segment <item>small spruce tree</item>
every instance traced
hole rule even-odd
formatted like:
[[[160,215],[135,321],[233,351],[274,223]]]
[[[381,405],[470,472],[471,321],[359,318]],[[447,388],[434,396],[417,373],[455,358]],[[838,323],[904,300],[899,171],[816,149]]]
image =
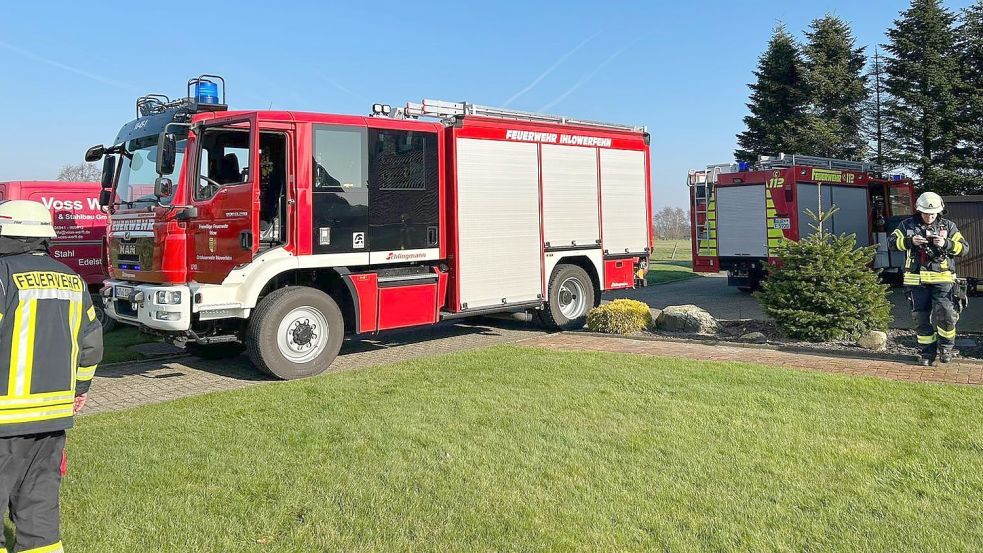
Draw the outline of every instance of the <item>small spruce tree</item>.
[[[816,213],[806,211],[814,219],[813,234],[798,241],[785,240],[778,249],[781,265],[769,267],[769,274],[758,297],[768,315],[773,318],[785,334],[792,338],[818,342],[858,336],[870,330],[885,330],[891,321],[891,306],[887,298],[888,286],[881,284],[877,273],[870,268],[877,246],[857,247],[855,235],[834,235],[824,230],[824,225],[835,211],[835,207],[829,211]]]

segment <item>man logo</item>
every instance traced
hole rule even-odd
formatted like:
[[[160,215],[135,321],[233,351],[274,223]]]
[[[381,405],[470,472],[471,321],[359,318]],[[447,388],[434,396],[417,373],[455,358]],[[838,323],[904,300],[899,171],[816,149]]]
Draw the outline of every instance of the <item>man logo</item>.
[[[213,253],[216,251],[217,247],[217,241],[216,237],[209,237],[208,240],[208,246],[209,252]]]
[[[353,235],[353,249],[364,249],[365,245],[365,241],[364,232],[354,232]]]

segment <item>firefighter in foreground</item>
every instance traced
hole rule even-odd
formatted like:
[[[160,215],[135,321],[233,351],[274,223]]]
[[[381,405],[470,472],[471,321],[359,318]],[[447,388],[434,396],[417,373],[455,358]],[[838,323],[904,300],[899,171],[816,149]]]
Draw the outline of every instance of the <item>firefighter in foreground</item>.
[[[921,349],[919,363],[923,366],[931,366],[937,359],[943,363],[950,362],[956,335],[956,324],[958,317],[953,301],[953,290],[956,285],[955,258],[966,254],[969,250],[969,245],[954,223],[938,215],[945,209],[942,199],[937,193],[925,192],[916,201],[916,215],[902,222],[892,235],[891,246],[906,253],[904,283],[908,289],[912,303],[913,314],[917,323],[917,339]]]
[[[83,407],[89,385],[102,354],[102,332],[84,281],[69,268],[47,256],[47,240],[55,236],[50,213],[41,203],[22,200],[0,202],[0,500],[3,510],[9,506],[11,519],[15,526],[16,552],[55,553],[63,551],[59,529],[59,490],[66,430],[73,425],[73,415]],[[4,536],[0,532],[0,550],[4,550]]]

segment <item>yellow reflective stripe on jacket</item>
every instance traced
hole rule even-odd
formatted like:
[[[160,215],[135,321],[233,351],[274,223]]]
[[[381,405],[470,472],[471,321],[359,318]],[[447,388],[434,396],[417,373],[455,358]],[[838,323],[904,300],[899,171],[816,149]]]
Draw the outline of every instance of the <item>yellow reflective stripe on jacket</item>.
[[[36,321],[36,315],[37,299],[21,299],[15,311],[13,326],[9,369],[8,394],[16,396],[22,396],[28,394],[30,383],[30,375],[33,363],[34,343],[34,328]]]
[[[895,229],[894,233],[895,237],[895,244],[897,249],[901,251],[906,251],[905,244],[904,235],[900,229]]]
[[[32,422],[46,420],[69,417],[73,416],[73,407],[74,401],[68,403],[56,405],[50,405],[30,408],[8,409],[0,409],[0,424]]]
[[[50,545],[32,549],[22,551],[22,553],[64,553],[62,542],[57,542],[57,543]]]
[[[69,326],[71,334],[71,351],[70,355],[71,369],[72,374],[77,374],[79,353],[79,345],[78,336],[81,326],[82,318],[81,313],[83,306],[83,302],[71,302],[69,309]],[[75,388],[74,379],[71,386],[73,391]]]
[[[957,256],[963,252],[964,248],[964,238],[961,232],[957,232],[950,238],[953,242],[953,254]]]
[[[91,380],[94,376],[97,365],[86,367],[79,367],[76,373],[76,380],[81,381],[87,381]]]
[[[937,340],[937,335],[934,334],[930,336],[924,336],[918,335],[917,340],[920,345],[927,345],[935,343]]]
[[[922,270],[919,275],[922,284],[941,283],[945,283],[954,282],[955,279],[953,273],[949,271],[938,272]]]
[[[11,409],[18,409],[28,407],[41,407],[65,403],[74,401],[74,394],[70,392],[57,392],[53,394],[40,394],[23,397],[16,397],[4,396],[0,397],[0,411]]]
[[[941,328],[936,328],[938,335],[949,340],[955,339],[957,333],[954,327],[951,331],[947,331]]]
[[[911,273],[905,272],[903,279],[903,285],[919,285],[921,282],[920,275],[917,273]]]

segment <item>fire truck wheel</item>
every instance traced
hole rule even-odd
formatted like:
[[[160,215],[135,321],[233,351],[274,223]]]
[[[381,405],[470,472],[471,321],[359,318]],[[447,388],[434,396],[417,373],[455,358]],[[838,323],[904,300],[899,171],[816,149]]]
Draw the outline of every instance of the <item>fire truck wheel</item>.
[[[319,290],[307,287],[293,286],[279,289],[266,296],[257,307],[251,319],[246,336],[246,345],[250,358],[257,367],[275,377],[286,380],[308,377],[318,374],[327,369],[339,352],[344,336],[344,322],[340,309],[330,296]]]
[[[540,312],[540,318],[548,328],[563,330],[572,330],[581,328],[585,325],[588,311],[594,306],[595,292],[591,278],[582,268],[574,265],[559,265],[553,272],[549,282],[547,303]]]
[[[96,315],[96,319],[100,322],[104,335],[116,328],[117,322],[109,316],[105,311],[102,296],[99,294],[91,294],[90,296]]]

